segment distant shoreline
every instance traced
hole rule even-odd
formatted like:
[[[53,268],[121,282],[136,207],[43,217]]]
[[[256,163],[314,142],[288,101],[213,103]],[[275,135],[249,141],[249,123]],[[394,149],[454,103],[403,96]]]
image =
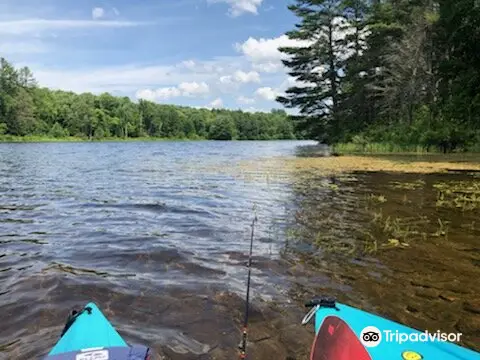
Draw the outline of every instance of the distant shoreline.
[[[124,142],[147,141],[167,141],[171,140],[178,141],[193,141],[206,140],[204,139],[166,138],[154,138],[150,137],[134,138],[112,138],[92,139],[77,137],[63,137],[59,138],[40,136],[0,136],[0,143],[16,143],[51,142],[115,142]]]
[[[92,139],[77,137],[63,137],[59,138],[40,136],[18,136],[4,135],[0,137],[0,143],[52,143],[61,143],[80,142],[84,143],[91,142],[151,142],[174,141],[183,141],[187,142],[200,141],[220,141],[218,140],[213,140],[205,138],[170,138],[154,137],[122,138],[114,137],[110,138]],[[302,141],[302,139],[234,139],[230,140],[221,140],[224,141],[297,141],[295,140]]]

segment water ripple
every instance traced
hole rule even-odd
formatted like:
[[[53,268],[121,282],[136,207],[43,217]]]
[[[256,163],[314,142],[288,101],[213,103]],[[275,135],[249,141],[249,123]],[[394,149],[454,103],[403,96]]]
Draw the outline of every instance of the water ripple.
[[[282,249],[282,240],[274,235],[271,227],[280,226],[288,211],[284,205],[290,194],[285,184],[250,184],[227,175],[198,169],[199,162],[207,167],[223,166],[242,160],[293,154],[300,142],[264,142],[242,143],[205,142],[162,142],[153,143],[0,144],[0,310],[2,314],[2,326],[0,330],[0,358],[31,359],[46,354],[56,340],[70,308],[90,300],[98,302],[106,314],[128,339],[156,344],[174,359],[218,351],[202,328],[207,323],[214,329],[227,329],[230,334],[236,331],[231,314],[224,313],[225,305],[211,300],[224,290],[244,297],[246,271],[243,254],[248,250],[249,225],[255,204],[260,221],[257,230],[256,260],[266,265],[255,270],[252,279],[259,293],[268,298],[282,293],[280,277],[272,269]],[[143,318],[140,314],[151,313],[151,318]],[[185,329],[193,330],[195,335],[186,334]]]

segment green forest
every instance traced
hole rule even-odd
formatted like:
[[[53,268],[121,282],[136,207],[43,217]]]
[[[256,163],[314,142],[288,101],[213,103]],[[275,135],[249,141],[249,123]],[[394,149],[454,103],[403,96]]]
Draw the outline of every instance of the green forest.
[[[98,140],[112,138],[168,138],[179,139],[247,140],[295,139],[292,121],[283,110],[273,110],[269,113],[252,113],[219,109],[210,110],[159,104],[143,100],[137,103],[133,102],[127,97],[115,97],[107,93],[96,96],[90,93],[76,94],[72,92],[56,91],[38,87],[33,74],[28,67],[17,69],[3,57],[0,61],[0,138],[7,141],[17,139],[65,139],[69,138]]]
[[[423,151],[480,151],[480,2],[475,0],[296,0],[288,8],[297,16],[298,24],[287,34],[290,39],[298,40],[301,46],[280,48],[287,56],[283,63],[298,83],[277,100],[288,108],[297,108],[300,114],[294,117],[296,128],[307,136],[329,144],[349,144],[360,150],[376,144],[382,149],[419,149]]]

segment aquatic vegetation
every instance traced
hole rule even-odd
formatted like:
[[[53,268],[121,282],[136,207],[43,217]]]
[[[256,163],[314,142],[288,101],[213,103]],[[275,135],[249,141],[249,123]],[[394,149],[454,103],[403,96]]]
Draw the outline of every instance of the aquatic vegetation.
[[[335,191],[339,189],[339,186],[336,184],[334,184],[330,183],[329,185],[328,183],[328,188]]]
[[[418,161],[414,157],[402,161],[395,157],[361,156],[347,156],[333,157],[274,157],[243,161],[212,165],[199,162],[192,162],[185,165],[185,171],[203,172],[232,177],[235,181],[256,182],[266,183],[269,185],[289,183],[293,182],[299,187],[298,183],[303,181],[303,186],[312,187],[329,188],[336,191],[340,183],[358,181],[359,174],[380,172],[414,174],[423,174],[446,173],[453,171],[459,171],[467,173],[480,171],[480,162],[468,161],[470,162],[450,161]],[[403,182],[390,182],[389,187],[395,190],[413,190],[425,187],[425,181],[418,179],[413,181]]]
[[[377,237],[376,237],[366,230],[363,234],[365,236],[363,240],[364,242],[363,253],[368,254],[376,253],[378,250],[378,244]]]
[[[469,211],[477,209],[480,209],[480,181],[472,180],[474,181],[462,181],[442,182],[432,185],[437,191],[437,197],[436,206],[439,207],[455,209],[459,209],[463,211]]]
[[[372,211],[373,218],[372,221],[373,223],[377,223],[381,222],[383,218],[383,214],[381,208],[380,211],[376,212],[377,211]]]
[[[432,234],[432,236],[437,237],[444,237],[446,241],[447,239],[448,241],[448,227],[449,221],[443,221],[439,218],[438,220],[439,226],[436,232]]]
[[[238,164],[238,169],[251,172],[253,168],[260,174],[267,169],[270,177],[276,171],[287,179],[294,179],[293,187],[295,192],[302,197],[301,203],[306,207],[296,219],[296,225],[300,230],[295,233],[296,238],[291,238],[289,243],[293,247],[302,244],[312,249],[318,249],[317,256],[332,252],[344,255],[373,253],[389,249],[404,249],[416,241],[426,241],[430,238],[441,238],[448,239],[450,230],[449,222],[433,214],[423,213],[422,209],[431,208],[431,204],[439,206],[465,210],[480,208],[480,182],[473,177],[468,180],[453,182],[442,182],[430,187],[424,178],[412,178],[411,174],[447,173],[452,171],[467,174],[480,168],[480,163],[466,162],[428,161],[399,161],[394,159],[364,156],[341,156],[343,157],[287,158],[276,158],[258,162],[245,162]],[[408,173],[400,178],[387,183],[387,190],[373,191],[362,195],[339,190],[352,188],[360,176],[377,172]],[[332,205],[339,202],[343,203],[356,213],[357,223],[352,219],[332,214]],[[399,196],[394,192],[403,191],[413,191],[423,189],[423,195],[420,197],[410,196],[407,192]],[[330,206],[322,206],[326,201],[331,202]],[[352,178],[350,174],[356,174],[356,178]],[[327,190],[335,190],[334,194]],[[399,213],[399,205],[403,210]],[[349,236],[347,242],[344,236]],[[362,225],[357,222],[365,221]]]
[[[392,218],[389,216],[384,220],[383,233],[390,235],[390,239],[401,239],[405,242],[407,242],[410,235],[418,234],[418,231],[412,229],[410,224],[409,219],[401,218]]]
[[[456,198],[459,203],[471,206],[477,195],[479,179],[472,176],[469,171],[450,171],[453,163],[440,162],[424,167],[411,166],[412,162],[390,164],[395,170],[388,174],[376,174],[390,170],[383,161],[368,163],[360,170],[348,171],[344,169],[360,169],[359,161],[346,165],[344,156],[330,159],[318,158],[313,161],[293,161],[282,168],[286,173],[291,171],[297,211],[301,214],[292,225],[297,230],[291,234],[288,251],[285,255],[300,267],[312,268],[326,276],[354,288],[356,292],[371,293],[373,298],[383,301],[384,296],[395,302],[399,294],[391,294],[389,288],[396,283],[406,295],[398,304],[396,312],[401,313],[407,303],[408,308],[418,312],[422,311],[433,317],[442,309],[449,319],[456,319],[448,309],[451,299],[474,298],[479,292],[467,285],[470,276],[478,276],[477,238],[478,227],[475,223],[478,212],[458,213],[463,208],[435,207],[439,192],[443,192],[443,201],[449,201]],[[429,292],[433,293],[437,308],[429,313],[428,301],[423,309],[422,297]],[[341,191],[331,192],[327,187],[331,176],[335,177]],[[339,174],[353,174],[357,180],[340,179]],[[477,164],[458,163],[459,167],[479,166]],[[320,286],[329,286],[327,278]],[[446,174],[436,174],[438,168]],[[413,172],[419,172],[426,175],[418,176]],[[343,173],[333,172],[340,168]]]
[[[369,199],[369,200],[380,203],[384,203],[387,202],[387,198],[383,195],[378,195],[370,194]]]
[[[441,191],[449,192],[456,193],[454,192],[467,193],[480,194],[480,181],[473,180],[471,181],[461,181],[441,182],[434,184],[433,187]]]
[[[355,172],[380,172],[413,173],[425,174],[434,173],[442,173],[450,171],[467,170],[480,171],[480,163],[451,162],[405,161],[397,161],[394,159],[390,159],[368,156],[344,156],[340,157],[321,157],[309,158],[281,157],[252,161],[247,161],[236,164],[230,164],[225,168],[219,170],[230,172],[240,176],[255,173],[261,176],[268,173],[271,178],[283,177],[294,174],[297,176],[308,177],[316,175],[329,176],[341,174],[351,174]],[[402,185],[394,183],[392,185],[400,188],[411,189],[422,187],[425,184],[420,180],[411,183]]]
[[[382,245],[383,248],[387,248],[404,247],[408,247],[409,245],[408,243],[402,242],[401,242],[397,239],[388,239],[387,243],[383,244]]]
[[[390,183],[390,187],[393,189],[412,190],[418,189],[424,187],[426,182],[420,179],[412,182],[399,182],[395,181]]]

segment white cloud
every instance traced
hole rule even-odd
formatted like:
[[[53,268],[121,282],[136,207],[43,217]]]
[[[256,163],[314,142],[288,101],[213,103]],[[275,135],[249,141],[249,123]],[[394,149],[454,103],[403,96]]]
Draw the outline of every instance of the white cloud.
[[[120,15],[120,12],[115,6],[112,10],[115,15],[118,16]]]
[[[181,92],[183,96],[188,96],[205,95],[209,93],[210,89],[208,85],[204,82],[199,83],[195,82],[184,82],[179,85],[178,88]]]
[[[142,87],[146,88],[151,86],[170,85],[173,81],[178,83],[189,80],[192,77],[187,74],[174,73],[171,77],[172,67],[168,66],[151,66],[147,67],[129,66],[110,67],[91,69],[45,69],[34,64],[29,64],[36,77],[41,85],[56,89],[70,90],[76,92],[83,92],[88,91],[92,92],[111,91],[134,91]]]
[[[267,61],[269,62],[261,63],[255,63],[253,64],[253,68],[261,72],[270,73],[274,73],[278,72],[284,68],[283,64],[279,61],[277,62],[271,61]]]
[[[178,88],[172,87],[168,87],[164,88],[161,88],[157,89],[156,94],[157,98],[162,99],[168,99],[181,96],[182,93],[181,92]]]
[[[136,92],[135,96],[137,99],[141,99],[151,101],[155,101],[156,97],[156,92],[149,89],[141,89]]]
[[[221,82],[219,83],[226,84],[231,84],[233,82],[232,77],[233,76],[225,75],[223,76],[221,76],[219,80]]]
[[[256,90],[255,95],[256,95],[266,100],[270,101],[274,101],[278,95],[280,95],[278,91],[270,87],[261,87]]]
[[[238,70],[234,73],[233,77],[237,82],[244,83],[248,83],[253,82],[257,83],[260,82],[260,77],[258,73],[259,72],[254,71],[246,72],[239,70]]]
[[[210,108],[223,108],[223,100],[220,98],[216,98],[216,99],[212,101],[209,105]]]
[[[57,20],[35,19],[26,19],[24,20],[0,21],[0,34],[8,34],[15,35],[28,34],[32,33],[35,34],[42,31],[51,30],[59,30],[85,28],[130,27],[143,25],[143,23],[127,21],[83,20]]]
[[[227,84],[240,83],[244,84],[249,83],[259,83],[260,81],[260,77],[259,73],[255,71],[245,72],[241,70],[236,70],[233,75],[225,75],[220,77],[219,80],[221,84]]]
[[[243,14],[247,13],[254,14],[258,14],[258,8],[262,5],[263,0],[208,0],[209,3],[225,3],[230,6],[228,14],[233,17],[237,17]]]
[[[151,101],[161,101],[183,96],[184,97],[193,97],[207,95],[210,91],[209,86],[204,82],[199,83],[195,82],[184,82],[175,87],[165,87],[159,88],[155,90],[147,89],[142,89],[137,91],[135,95],[137,99],[143,99]]]
[[[245,104],[246,105],[255,103],[255,99],[246,97],[244,96],[241,96],[237,97],[237,103],[241,104]]]
[[[281,60],[284,56],[279,50],[279,47],[296,46],[302,46],[307,44],[305,42],[289,39],[287,35],[278,36],[280,37],[267,39],[263,38],[257,39],[250,37],[243,43],[236,43],[236,49],[254,62],[275,61]]]
[[[244,67],[248,64],[243,57],[237,56],[220,56],[207,60],[198,60],[190,59],[182,61],[176,65],[178,68],[187,69],[191,71],[196,75],[201,74],[216,74],[218,79],[219,77],[227,74],[231,74],[240,68]]]
[[[258,39],[250,37],[244,43],[236,43],[235,46],[236,50],[244,55],[249,61],[253,63],[254,68],[259,71],[272,73],[284,69],[281,60],[286,58],[286,55],[277,50],[281,47],[290,47],[307,46],[309,42],[289,39],[287,35],[282,35],[276,38],[271,38],[267,39],[263,38]]]
[[[195,61],[191,60],[181,61],[181,66],[182,66],[190,70],[194,70],[196,68],[196,64]]]
[[[136,99],[142,99],[152,101],[168,100],[168,99],[181,96],[181,93],[179,89],[175,87],[166,87],[164,88],[160,88],[156,90],[144,89],[140,90],[136,92]]]
[[[137,91],[136,96],[137,99],[142,99],[152,101],[156,101],[167,100],[176,97],[180,97],[181,93],[179,89],[175,87],[167,87],[163,88],[160,88],[156,90],[144,89]]]
[[[99,7],[96,7],[92,9],[92,19],[97,20],[105,16],[105,10],[103,8]]]

